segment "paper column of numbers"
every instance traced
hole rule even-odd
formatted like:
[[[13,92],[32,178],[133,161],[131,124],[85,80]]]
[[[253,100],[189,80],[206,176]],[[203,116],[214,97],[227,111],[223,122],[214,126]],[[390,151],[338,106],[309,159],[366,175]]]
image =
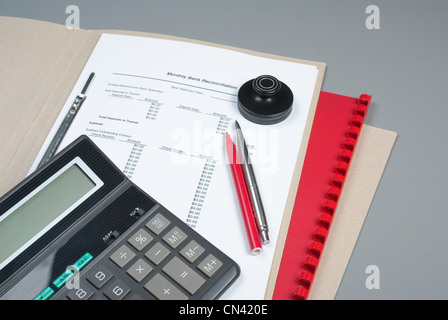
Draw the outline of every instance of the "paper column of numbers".
[[[136,143],[133,147],[127,160],[123,172],[129,179],[132,179],[133,175],[141,157],[142,153],[144,149],[144,145]]]
[[[186,222],[190,227],[195,228],[197,225],[201,212],[205,198],[206,198],[209,186],[211,180],[216,166],[214,161],[208,159],[205,164],[201,174],[191,206],[188,214]]]

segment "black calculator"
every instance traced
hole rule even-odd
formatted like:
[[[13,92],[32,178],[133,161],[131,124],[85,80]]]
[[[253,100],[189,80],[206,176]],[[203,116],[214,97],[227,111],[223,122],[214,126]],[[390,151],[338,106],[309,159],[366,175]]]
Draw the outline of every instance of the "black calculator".
[[[0,199],[0,299],[59,300],[86,300],[90,299],[109,300],[163,300],[218,299],[240,276],[240,268],[233,260],[147,194],[126,177],[87,136],[81,136]]]

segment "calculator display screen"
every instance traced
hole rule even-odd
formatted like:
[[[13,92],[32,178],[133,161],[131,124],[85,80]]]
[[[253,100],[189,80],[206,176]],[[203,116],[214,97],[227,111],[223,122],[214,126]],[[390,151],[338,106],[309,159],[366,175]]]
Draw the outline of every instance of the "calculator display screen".
[[[19,202],[7,212],[0,217],[0,270],[2,268],[46,232],[98,189],[103,183],[89,167],[78,157],[73,160],[34,190],[26,197]]]

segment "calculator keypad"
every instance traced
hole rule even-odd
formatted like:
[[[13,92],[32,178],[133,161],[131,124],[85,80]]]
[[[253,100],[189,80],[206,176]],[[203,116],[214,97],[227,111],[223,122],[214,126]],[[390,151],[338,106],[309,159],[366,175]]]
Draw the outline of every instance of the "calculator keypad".
[[[72,289],[63,287],[53,298],[74,300],[101,299],[119,300],[126,299],[156,299],[165,300],[174,299],[179,300],[201,298],[213,298],[238,277],[239,273],[239,268],[234,262],[165,209],[156,210],[142,216],[137,223],[118,239],[113,242],[99,257],[95,259],[81,272],[79,285]],[[219,281],[221,276],[227,280]],[[216,288],[218,281],[221,288]]]

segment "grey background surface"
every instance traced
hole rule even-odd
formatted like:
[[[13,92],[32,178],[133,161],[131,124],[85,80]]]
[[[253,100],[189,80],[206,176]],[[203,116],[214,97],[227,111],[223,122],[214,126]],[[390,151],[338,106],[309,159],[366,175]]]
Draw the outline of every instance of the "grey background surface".
[[[268,53],[328,63],[322,90],[355,97],[362,93],[371,93],[373,97],[366,123],[380,128],[398,131],[398,137],[387,166],[337,294],[336,299],[448,299],[448,219],[446,206],[448,173],[447,128],[448,113],[446,100],[448,64],[448,0],[396,0],[392,1],[372,0],[280,0],[276,1],[258,0],[127,0],[68,1],[64,0],[0,0],[0,15],[35,19],[64,24],[68,15],[65,11],[68,5],[77,5],[80,10],[80,27],[84,29],[117,29],[143,31],[184,37],[207,41]],[[380,29],[370,30],[366,28],[366,7],[373,4],[380,9]],[[380,269],[380,288],[368,290],[365,284],[367,278],[366,267],[374,264]]]

